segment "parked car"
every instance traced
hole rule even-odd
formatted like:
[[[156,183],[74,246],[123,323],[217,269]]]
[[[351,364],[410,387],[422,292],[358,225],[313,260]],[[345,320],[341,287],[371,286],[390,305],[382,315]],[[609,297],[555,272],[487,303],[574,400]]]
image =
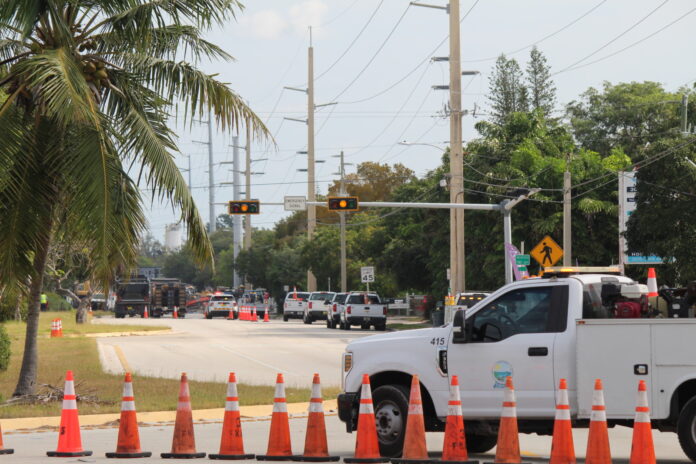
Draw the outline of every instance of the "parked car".
[[[382,331],[386,330],[387,309],[387,305],[381,302],[380,296],[375,293],[355,292],[351,292],[342,306],[342,310],[340,314],[339,325],[342,330],[350,330],[351,326],[358,325],[363,329],[369,329],[372,325],[377,330]]]
[[[283,308],[283,320],[287,322],[289,318],[297,318],[299,319],[304,317],[304,310],[310,294],[309,292],[289,292],[286,296]]]
[[[231,310],[234,318],[235,316],[237,303],[234,297],[231,293],[217,292],[210,296],[210,298],[206,304],[204,310],[204,315],[206,319],[211,319],[214,317],[221,317],[225,318],[229,317]]]
[[[303,317],[303,322],[310,325],[313,321],[326,319],[331,306],[330,301],[334,297],[334,292],[319,291],[317,292],[312,292],[309,297],[308,303],[305,307]]]
[[[349,293],[335,293],[330,303],[329,314],[327,318],[327,328],[335,329],[340,321],[340,314],[342,310],[342,307]]]

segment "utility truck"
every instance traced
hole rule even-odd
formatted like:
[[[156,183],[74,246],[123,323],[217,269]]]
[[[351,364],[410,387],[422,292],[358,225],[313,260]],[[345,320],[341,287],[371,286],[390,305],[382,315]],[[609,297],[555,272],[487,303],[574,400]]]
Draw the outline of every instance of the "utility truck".
[[[426,431],[442,431],[446,420],[451,376],[457,375],[459,379],[468,445],[471,452],[486,452],[495,446],[506,377],[512,376],[516,389],[519,430],[523,433],[552,434],[555,409],[555,392],[561,378],[568,379],[572,423],[576,428],[589,426],[594,379],[603,380],[608,425],[632,426],[635,408],[635,393],[640,379],[647,382],[653,427],[663,431],[676,432],[685,454],[696,463],[696,356],[693,344],[696,337],[696,318],[658,317],[646,304],[646,288],[619,274],[618,268],[547,268],[542,278],[533,278],[508,284],[465,311],[457,311],[452,322],[441,327],[403,331],[358,339],[347,345],[343,358],[342,392],[339,396],[339,416],[350,432],[356,428],[361,376],[367,373],[370,378],[381,454],[396,457],[402,450],[408,406],[409,386],[413,374],[418,374],[421,382]]]

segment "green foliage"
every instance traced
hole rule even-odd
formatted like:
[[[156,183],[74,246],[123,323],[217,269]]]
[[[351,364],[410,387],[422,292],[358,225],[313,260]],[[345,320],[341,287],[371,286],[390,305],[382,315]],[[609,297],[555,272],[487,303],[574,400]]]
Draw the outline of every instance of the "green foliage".
[[[509,59],[503,54],[498,57],[492,76],[490,78],[488,99],[489,99],[494,122],[499,124],[503,123],[507,116],[515,112],[522,112],[528,110],[528,92],[524,84],[524,80],[522,72],[518,63],[514,58]]]
[[[11,342],[8,334],[4,324],[0,324],[0,371],[6,371],[8,367],[10,359],[11,353]]]
[[[550,117],[555,105],[555,95],[556,89],[550,77],[550,67],[547,63],[546,58],[535,45],[530,52],[530,59],[528,63],[526,71],[527,75],[526,77],[528,88],[530,107],[533,110],[540,110],[546,118]]]

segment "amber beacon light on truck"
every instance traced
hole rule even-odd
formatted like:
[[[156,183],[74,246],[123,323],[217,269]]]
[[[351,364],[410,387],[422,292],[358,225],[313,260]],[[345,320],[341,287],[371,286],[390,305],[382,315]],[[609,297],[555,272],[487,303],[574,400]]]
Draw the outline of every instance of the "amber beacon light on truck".
[[[328,209],[334,211],[359,211],[359,204],[358,197],[354,196],[347,196],[343,197],[328,197]]]
[[[260,214],[260,206],[258,200],[247,200],[243,201],[228,201],[228,214],[232,215],[239,214]]]

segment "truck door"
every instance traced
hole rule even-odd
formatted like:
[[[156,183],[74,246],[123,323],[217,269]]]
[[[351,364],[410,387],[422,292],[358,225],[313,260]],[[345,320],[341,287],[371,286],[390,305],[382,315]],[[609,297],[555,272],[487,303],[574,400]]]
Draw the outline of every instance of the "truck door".
[[[505,380],[507,376],[512,376],[516,391],[518,414],[522,417],[546,417],[553,416],[555,404],[553,367],[554,341],[558,333],[565,331],[567,323],[568,287],[564,283],[513,288],[470,315],[466,322],[466,331],[454,327],[448,349],[448,373],[459,377],[464,415],[498,418],[501,410]]]

